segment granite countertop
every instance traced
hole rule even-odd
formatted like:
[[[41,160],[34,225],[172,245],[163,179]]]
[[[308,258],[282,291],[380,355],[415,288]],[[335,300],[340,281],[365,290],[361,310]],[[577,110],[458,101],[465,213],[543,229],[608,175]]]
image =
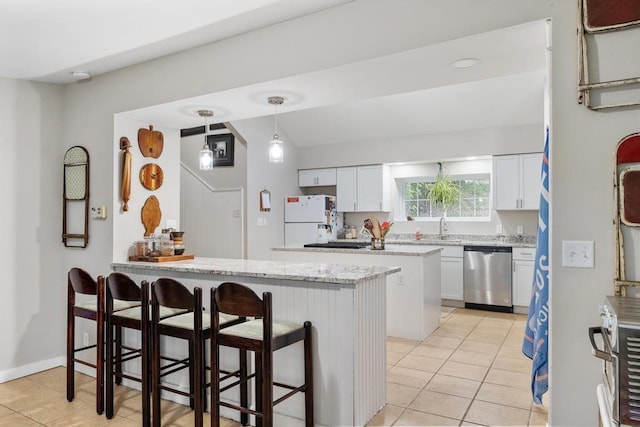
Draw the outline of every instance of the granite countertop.
[[[426,234],[421,236],[420,240],[416,240],[414,234],[400,233],[389,233],[385,240],[387,244],[439,246],[462,246],[466,245],[485,246],[500,246],[518,248],[536,248],[536,240],[535,236],[526,235],[522,236],[509,236],[481,235],[446,234],[442,240],[438,235],[430,234]],[[348,239],[348,241],[357,241],[368,242],[370,239]]]
[[[214,275],[252,277],[298,281],[331,283],[355,285],[380,276],[392,274],[400,271],[400,267],[391,267],[377,266],[373,267],[350,265],[327,264],[295,262],[210,258],[197,257],[191,260],[158,263],[154,262],[139,262],[133,261],[115,262],[111,264],[113,270],[128,269],[148,270],[153,272],[168,271],[194,273],[206,275]]]
[[[333,253],[337,252],[342,253],[367,254],[372,255],[391,255],[414,256],[423,256],[433,254],[442,250],[441,246],[432,246],[424,244],[413,244],[409,245],[392,243],[385,243],[385,250],[372,250],[370,246],[365,248],[324,248],[296,246],[278,247],[271,248],[272,250],[279,251],[326,252]]]

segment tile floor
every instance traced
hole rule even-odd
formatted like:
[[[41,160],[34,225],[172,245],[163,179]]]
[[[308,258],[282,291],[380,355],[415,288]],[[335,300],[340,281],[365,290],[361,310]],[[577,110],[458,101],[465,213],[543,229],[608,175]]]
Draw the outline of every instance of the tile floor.
[[[521,315],[462,309],[456,309],[447,313],[444,309],[440,327],[423,342],[389,337],[387,341],[387,405],[366,425],[371,426],[470,426],[474,425],[495,426],[545,426],[547,421],[547,410],[543,405],[533,405],[530,390],[531,361],[522,354],[521,348],[526,316]]]
[[[547,415],[545,407],[532,404],[529,388],[530,360],[522,355],[520,349],[526,316],[457,309],[444,317],[439,328],[423,342],[390,338],[387,345],[388,381],[387,404],[367,426],[456,426],[460,425],[513,426],[545,426]],[[95,384],[93,378],[76,372],[76,399],[70,404],[65,399],[65,369],[60,367],[9,382],[0,384],[0,427],[39,426],[138,426],[142,423],[139,392],[122,386],[117,386],[115,399],[117,411],[113,419],[109,420],[95,413]],[[162,426],[193,426],[193,413],[188,407],[163,400]],[[239,427],[238,423],[224,419],[222,427]],[[209,413],[205,417],[205,425],[209,425]]]

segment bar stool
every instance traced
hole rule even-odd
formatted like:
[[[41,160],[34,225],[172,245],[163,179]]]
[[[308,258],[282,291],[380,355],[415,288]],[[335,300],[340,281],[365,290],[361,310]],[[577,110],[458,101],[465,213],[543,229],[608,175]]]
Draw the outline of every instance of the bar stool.
[[[211,426],[219,426],[219,407],[223,406],[256,416],[256,426],[273,427],[273,406],[279,403],[299,392],[305,392],[305,426],[310,427],[314,425],[313,402],[312,334],[312,324],[308,320],[302,325],[290,322],[272,321],[272,300],[270,292],[264,292],[262,300],[249,288],[238,283],[224,282],[217,288],[211,288],[211,322],[212,326],[211,349],[211,368],[214,372],[219,369],[219,346],[231,347],[254,352],[255,356],[256,400],[255,411],[244,405],[239,406],[220,400],[220,393],[229,387],[220,388],[218,376],[212,374],[211,393]],[[273,352],[299,341],[304,341],[304,385],[294,386],[273,381]],[[221,330],[218,318],[223,314],[256,318]],[[281,387],[291,391],[274,401],[273,386]]]
[[[72,402],[75,396],[75,362],[88,366],[96,369],[96,412],[101,415],[104,410],[103,379],[103,362],[104,304],[104,278],[100,275],[96,281],[84,270],[80,268],[72,268],[68,274],[67,328],[66,371],[66,385],[67,401]],[[92,320],[96,322],[96,344],[75,348],[75,321],[76,317]],[[87,350],[96,348],[96,362],[92,363],[76,357],[76,353]],[[76,303],[76,294],[80,294],[93,296],[96,298],[83,302]]]
[[[151,378],[150,357],[150,338],[151,332],[149,286],[148,281],[142,281],[140,288],[129,276],[115,271],[106,278],[105,299],[106,342],[112,345],[107,344],[105,352],[105,410],[107,419],[111,419],[114,414],[114,379],[116,384],[120,384],[123,378],[136,381],[141,383],[142,410],[143,426],[149,426],[151,422],[150,391]],[[141,345],[137,349],[122,344],[122,328],[134,329],[141,332]],[[122,364],[141,357],[141,372],[139,377],[123,373]],[[186,312],[186,310],[160,307],[160,319]],[[114,311],[115,304],[137,304],[133,307],[118,311]],[[116,339],[113,338],[115,328]]]
[[[203,316],[202,289],[195,286],[193,294],[183,285],[177,281],[169,278],[162,278],[155,281],[152,285],[151,295],[152,317],[152,332],[151,336],[152,348],[152,393],[153,427],[159,427],[161,419],[160,404],[161,390],[168,390],[183,396],[189,397],[191,405],[195,412],[195,427],[203,426],[203,413],[206,408],[206,389],[209,385],[206,381],[205,350],[205,341],[211,337],[210,315]],[[169,336],[189,341],[189,358],[180,360],[161,358],[174,362],[161,368],[160,341],[160,336]],[[188,393],[161,384],[161,378],[165,376],[189,367],[190,389]],[[185,313],[161,319],[161,307],[188,310]],[[219,323],[223,325],[234,325],[243,321],[237,317],[221,314]],[[210,377],[216,378],[220,371],[215,371]]]

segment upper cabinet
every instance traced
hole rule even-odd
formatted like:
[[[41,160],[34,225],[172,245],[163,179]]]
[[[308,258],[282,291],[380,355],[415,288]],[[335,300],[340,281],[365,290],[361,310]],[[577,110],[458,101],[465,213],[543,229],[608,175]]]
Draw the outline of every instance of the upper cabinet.
[[[537,210],[539,206],[540,186],[540,173],[541,169],[542,153],[532,153],[528,154],[524,154],[500,156],[495,156],[493,162],[494,198],[494,210]]]
[[[337,210],[340,212],[368,212],[389,211],[389,185],[388,168],[382,165],[369,165],[365,166],[347,167],[337,169],[337,179],[336,196]]]
[[[299,170],[299,187],[328,186],[336,186],[336,168],[323,168],[321,169],[311,169]]]

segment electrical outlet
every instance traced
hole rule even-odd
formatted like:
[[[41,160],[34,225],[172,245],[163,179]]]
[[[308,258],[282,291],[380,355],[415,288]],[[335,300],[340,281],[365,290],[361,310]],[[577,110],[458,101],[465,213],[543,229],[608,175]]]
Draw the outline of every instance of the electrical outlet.
[[[498,235],[502,235],[503,233],[503,228],[502,224],[498,224],[497,226],[496,224],[496,234]]]
[[[524,233],[524,229],[523,225],[517,225],[516,232],[517,235],[522,235]]]
[[[167,219],[166,224],[166,228],[176,230],[177,228],[177,220],[173,219]]]

